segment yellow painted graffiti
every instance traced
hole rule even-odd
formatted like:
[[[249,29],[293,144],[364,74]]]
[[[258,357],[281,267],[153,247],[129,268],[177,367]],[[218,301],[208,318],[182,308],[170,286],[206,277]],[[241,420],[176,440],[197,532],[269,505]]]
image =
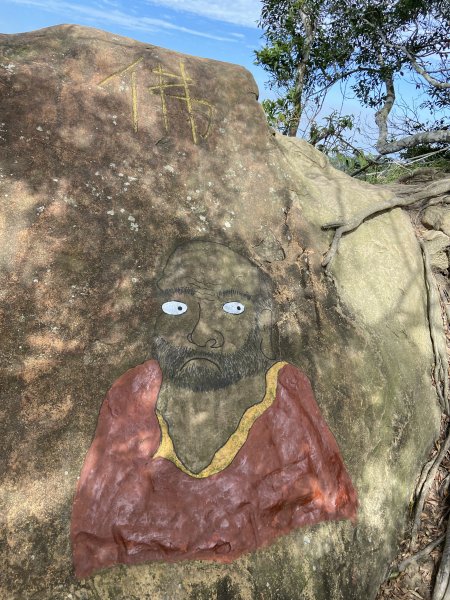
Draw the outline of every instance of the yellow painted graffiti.
[[[213,105],[206,100],[191,97],[190,87],[192,80],[187,74],[184,62],[180,61],[179,65],[180,69],[180,74],[165,71],[160,64],[153,72],[158,75],[158,84],[153,86],[148,87],[149,91],[159,95],[161,100],[161,108],[165,130],[169,132],[169,122],[167,106],[167,98],[179,100],[185,103],[186,107],[193,140],[197,145],[199,136],[204,139],[208,136],[212,119]],[[207,124],[206,128],[203,132],[199,132],[195,118],[195,105],[205,106],[207,109]],[[182,95],[166,93],[166,90],[177,88],[181,90]]]
[[[205,99],[193,97],[190,88],[193,84],[193,80],[188,76],[184,62],[180,60],[179,67],[179,74],[167,71],[160,64],[151,71],[158,76],[158,84],[146,87],[149,92],[160,96],[163,126],[167,133],[170,128],[168,102],[174,100],[182,102],[186,109],[193,141],[196,145],[200,139],[206,139],[210,131],[213,112],[213,105]],[[115,72],[104,79],[97,85],[105,87],[117,78],[130,77],[131,99],[131,119],[133,130],[137,133],[139,129],[138,79],[137,70],[144,58],[140,57],[128,66]],[[206,118],[206,125],[201,132],[197,123],[198,107],[203,107],[202,115]]]
[[[109,83],[115,78],[130,73],[131,77],[132,122],[133,128],[136,133],[138,130],[138,105],[137,84],[136,69],[139,64],[143,61],[143,57],[141,57],[123,69],[118,71],[107,77],[98,84],[100,87],[104,87]]]

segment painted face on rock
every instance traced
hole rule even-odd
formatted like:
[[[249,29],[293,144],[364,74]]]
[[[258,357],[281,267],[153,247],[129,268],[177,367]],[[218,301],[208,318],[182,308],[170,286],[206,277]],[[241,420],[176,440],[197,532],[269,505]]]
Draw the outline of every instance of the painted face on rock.
[[[158,285],[161,292],[161,311],[155,326],[154,354],[160,365],[165,379],[180,387],[201,391],[223,388],[243,378],[265,371],[270,361],[261,349],[263,332],[270,320],[271,310],[270,290],[259,269],[244,258],[223,245],[209,242],[192,242],[177,249],[169,259]]]

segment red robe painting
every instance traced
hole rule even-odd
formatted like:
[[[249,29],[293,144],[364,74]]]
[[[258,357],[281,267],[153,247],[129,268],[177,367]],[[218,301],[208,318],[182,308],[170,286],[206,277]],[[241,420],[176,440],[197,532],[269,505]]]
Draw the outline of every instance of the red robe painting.
[[[133,564],[151,561],[175,561],[185,559],[200,559],[229,562],[243,554],[267,545],[279,536],[299,527],[329,520],[356,519],[357,498],[337,445],[318,408],[308,379],[300,370],[287,363],[279,362],[272,365],[266,375],[266,392],[263,400],[247,408],[236,430],[214,456],[210,464],[198,473],[192,473],[177,457],[167,424],[155,406],[163,377],[158,361],[151,360],[128,371],[115,382],[103,402],[94,439],[84,463],[73,506],[71,534],[76,575],[82,579],[95,571],[118,563]]]

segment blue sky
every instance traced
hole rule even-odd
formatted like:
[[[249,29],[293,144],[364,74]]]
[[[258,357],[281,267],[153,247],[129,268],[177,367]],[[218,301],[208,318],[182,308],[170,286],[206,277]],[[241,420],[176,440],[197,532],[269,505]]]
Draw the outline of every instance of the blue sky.
[[[18,33],[64,23],[74,23],[98,28],[184,53],[243,65],[252,72],[260,91],[260,100],[275,95],[265,87],[268,77],[261,68],[254,65],[254,51],[262,45],[262,30],[257,27],[261,6],[261,0],[137,0],[0,0],[0,33]],[[334,108],[340,108],[342,97],[341,91],[337,87],[330,95],[322,109],[325,114]],[[361,114],[361,107],[356,101],[346,100],[345,111]]]
[[[254,52],[261,44],[261,31],[257,27],[260,11],[260,0],[234,0],[230,2],[222,0],[16,0],[0,0],[0,33],[18,33],[64,23],[73,23],[95,27],[142,41],[185,53],[244,65],[253,73],[262,94],[266,77],[262,70],[253,65]]]
[[[73,23],[99,28],[148,43],[189,54],[243,65],[253,73],[260,91],[260,100],[275,95],[264,86],[268,78],[262,69],[254,65],[254,51],[262,45],[262,30],[257,28],[261,5],[260,0],[138,0],[0,0],[0,33],[15,33],[34,30],[63,23]],[[343,114],[352,114],[360,119],[364,129],[374,129],[373,111],[362,108],[355,99],[347,99],[342,104],[343,91],[337,85],[329,94],[319,116],[327,115],[334,109],[341,110]],[[409,105],[415,88],[402,83],[397,91],[403,93]],[[358,142],[366,147],[367,141],[362,139]],[[351,91],[348,84],[347,93]]]

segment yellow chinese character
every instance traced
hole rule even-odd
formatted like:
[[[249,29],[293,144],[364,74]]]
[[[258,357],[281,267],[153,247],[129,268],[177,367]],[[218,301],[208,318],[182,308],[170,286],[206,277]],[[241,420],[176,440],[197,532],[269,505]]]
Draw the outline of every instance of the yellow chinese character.
[[[180,75],[163,70],[161,64],[152,72],[157,74],[159,79],[159,84],[148,88],[151,92],[156,93],[160,95],[164,126],[167,132],[169,129],[169,122],[167,106],[167,99],[171,98],[179,100],[185,103],[187,111],[193,140],[197,145],[199,136],[204,139],[208,136],[211,123],[213,107],[209,102],[203,99],[192,98],[189,87],[192,83],[192,79],[187,75],[184,63],[180,60]],[[194,108],[195,104],[207,107],[207,116],[208,124],[205,131],[199,132],[195,119]],[[176,94],[167,94],[165,90],[177,88],[181,91],[181,95]]]
[[[138,130],[138,104],[137,85],[137,81],[136,70],[138,65],[143,61],[143,57],[141,57],[125,68],[110,75],[100,82],[99,86],[105,87],[110,81],[116,77],[126,74],[130,74],[131,82],[132,117],[133,128],[136,133]]]

